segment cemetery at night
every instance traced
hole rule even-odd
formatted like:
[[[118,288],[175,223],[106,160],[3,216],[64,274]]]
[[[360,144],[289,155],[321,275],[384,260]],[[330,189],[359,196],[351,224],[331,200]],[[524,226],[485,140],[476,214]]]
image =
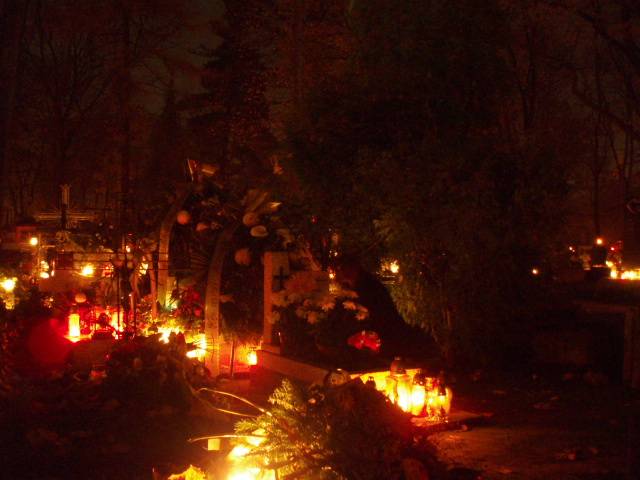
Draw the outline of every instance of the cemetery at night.
[[[640,478],[640,182],[637,145],[640,140],[640,4],[625,0],[8,0],[0,1],[0,479],[31,480],[631,480]]]

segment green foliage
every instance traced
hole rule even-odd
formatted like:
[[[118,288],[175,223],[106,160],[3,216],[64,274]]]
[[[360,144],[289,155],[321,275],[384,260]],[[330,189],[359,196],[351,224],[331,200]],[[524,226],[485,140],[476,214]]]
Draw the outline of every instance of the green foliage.
[[[289,133],[293,150],[291,165],[300,179],[304,195],[325,226],[340,229],[343,248],[361,253],[372,270],[382,255],[400,260],[401,276],[391,293],[406,321],[430,330],[449,359],[473,356],[483,361],[502,360],[503,350],[512,344],[512,333],[525,322],[543,291],[529,274],[533,265],[541,265],[550,254],[562,222],[566,172],[560,153],[565,151],[561,138],[544,130],[521,131],[509,123],[519,99],[514,84],[508,81],[514,75],[506,61],[512,35],[500,3],[464,1],[452,8],[449,1],[357,2],[349,20],[357,47],[352,53],[352,67],[340,81],[310,93],[305,100],[311,126],[306,131],[293,124]]]
[[[335,387],[312,388],[306,391],[285,380],[269,399],[273,409],[255,419],[239,422],[236,427],[237,434],[265,438],[257,447],[251,446],[252,451],[246,457],[248,462],[264,467],[277,468],[280,478],[339,479],[388,479],[399,478],[401,457],[411,443],[411,425],[408,417],[399,410],[388,403],[384,396],[374,389],[367,388],[359,380]]]

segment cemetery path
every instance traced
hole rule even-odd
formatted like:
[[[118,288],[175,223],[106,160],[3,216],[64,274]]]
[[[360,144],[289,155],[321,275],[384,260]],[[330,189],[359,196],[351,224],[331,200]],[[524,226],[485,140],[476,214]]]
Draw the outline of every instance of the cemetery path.
[[[432,434],[429,438],[437,450],[439,459],[459,475],[451,474],[453,478],[516,480],[566,479],[571,480],[622,479],[639,478],[640,444],[638,436],[640,417],[640,402],[621,388],[602,384],[592,379],[580,378],[552,383],[538,379],[467,382],[457,382],[454,404],[457,408],[485,414],[483,422],[465,429]]]

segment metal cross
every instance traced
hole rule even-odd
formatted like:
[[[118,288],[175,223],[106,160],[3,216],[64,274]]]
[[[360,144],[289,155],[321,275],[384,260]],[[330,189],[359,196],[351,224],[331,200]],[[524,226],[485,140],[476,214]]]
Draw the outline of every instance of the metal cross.
[[[284,282],[288,277],[289,276],[284,274],[284,268],[280,265],[277,275],[274,275],[274,280],[278,281],[279,285],[274,281],[273,286],[273,291],[276,292],[281,290],[284,289]]]

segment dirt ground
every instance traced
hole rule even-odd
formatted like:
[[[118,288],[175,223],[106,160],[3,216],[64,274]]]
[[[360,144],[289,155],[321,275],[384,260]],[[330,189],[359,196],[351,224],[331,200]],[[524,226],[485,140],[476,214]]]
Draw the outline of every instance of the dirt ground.
[[[578,480],[615,479],[640,479],[640,407],[639,396],[620,387],[607,384],[606,379],[593,374],[571,376],[560,374],[542,378],[535,374],[515,379],[481,379],[476,381],[461,377],[455,386],[454,408],[482,414],[482,418],[469,422],[460,429],[433,434],[429,438],[436,447],[439,458],[454,473],[452,477],[489,480],[528,480],[557,479]]]

